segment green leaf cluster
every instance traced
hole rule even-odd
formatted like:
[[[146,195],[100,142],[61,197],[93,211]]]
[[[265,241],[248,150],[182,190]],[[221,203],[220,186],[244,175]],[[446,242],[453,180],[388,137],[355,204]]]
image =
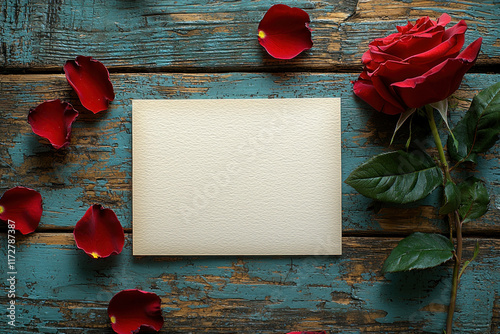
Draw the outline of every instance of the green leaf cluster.
[[[477,154],[485,152],[495,144],[499,137],[500,133],[500,82],[482,91],[474,97],[470,107],[463,119],[458,122],[453,132],[458,143],[455,147],[452,136],[448,137],[447,147],[450,155],[455,161],[462,162],[477,162]]]
[[[443,184],[443,171],[447,178],[443,191],[444,202],[438,213],[445,215],[458,213],[459,224],[481,217],[487,212],[490,199],[484,183],[479,179],[471,177],[457,185],[451,179],[443,150],[438,148],[443,166],[442,170],[426,152],[418,150],[410,152],[399,151],[381,154],[373,157],[354,170],[345,182],[362,194],[377,201],[401,204],[409,203],[425,198],[437,187]],[[469,109],[450,134],[447,143],[449,154],[458,164],[464,162],[477,162],[477,154],[485,152],[495,144],[500,135],[500,82],[475,95]],[[383,272],[394,272],[428,268],[442,264],[453,257],[454,247],[451,240],[439,234],[429,234],[416,232],[399,242],[383,265]],[[431,106],[438,109],[447,126],[447,101],[442,101]],[[429,124],[430,124],[437,144],[441,147],[441,142],[431,113]],[[396,131],[414,111],[414,109],[401,116],[396,127]],[[464,263],[460,275],[477,255],[479,248],[477,244],[473,259]]]
[[[422,151],[418,150],[410,152],[399,151],[381,154],[373,157],[355,169],[345,181],[360,193],[377,201],[401,204],[413,202],[426,197],[438,186],[443,184],[443,172],[430,156]],[[450,156],[459,164],[463,162],[477,162],[477,154],[485,152],[495,144],[500,134],[500,82],[475,95],[468,111],[449,134],[447,146]],[[394,272],[435,267],[451,259],[455,251],[451,240],[442,235],[417,232],[400,241],[386,260],[383,267],[383,272]],[[447,177],[443,192],[444,201],[439,211],[440,215],[457,214],[461,224],[480,217],[487,212],[490,199],[484,183],[479,179],[471,177],[457,185],[451,180],[447,164],[443,163],[445,173]],[[447,126],[447,101],[441,101],[431,107],[438,109]],[[396,127],[396,131],[414,111],[414,109],[401,116]],[[460,275],[480,251],[477,244],[473,259],[464,263]],[[441,149],[440,154],[441,160],[445,159]],[[437,132],[433,119],[429,124],[434,124],[434,131]],[[439,139],[435,142],[441,144]]]

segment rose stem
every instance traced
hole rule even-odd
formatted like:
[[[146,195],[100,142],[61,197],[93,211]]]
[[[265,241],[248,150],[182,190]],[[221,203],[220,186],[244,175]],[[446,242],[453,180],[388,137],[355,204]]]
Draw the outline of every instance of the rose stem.
[[[438,132],[434,118],[432,106],[426,105],[426,113],[427,111],[428,120],[434,139],[436,145],[438,150],[440,159],[445,175],[446,179],[445,181],[452,181],[449,171],[449,167],[445,156],[443,146]]]
[[[453,316],[455,308],[458,287],[460,279],[459,276],[459,272],[461,264],[462,248],[462,224],[458,216],[458,212],[455,210],[455,218],[456,232],[457,246],[455,254],[455,262],[453,270],[452,288],[449,307],[447,317],[447,322],[446,327],[447,329],[446,334],[452,334]]]
[[[452,235],[451,227],[455,224],[456,232],[457,246],[454,255],[455,262],[454,264],[452,282],[452,288],[449,307],[448,310],[446,326],[446,334],[452,334],[453,316],[455,308],[459,279],[459,271],[461,266],[462,248],[462,224],[460,221],[457,210],[453,213],[448,215],[450,222],[450,235]],[[426,106],[426,111],[428,120],[435,143],[438,150],[441,163],[446,179],[445,183],[449,181],[453,182],[450,175],[449,168],[444,152],[443,146],[435,122],[433,112],[433,108],[427,105]]]

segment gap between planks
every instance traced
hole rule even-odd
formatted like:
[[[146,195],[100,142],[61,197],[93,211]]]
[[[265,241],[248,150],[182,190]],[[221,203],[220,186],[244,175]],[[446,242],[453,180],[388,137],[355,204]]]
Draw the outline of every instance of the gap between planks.
[[[360,65],[353,65],[341,66],[335,65],[310,68],[305,66],[295,66],[278,65],[274,67],[259,67],[251,68],[229,67],[218,68],[176,67],[132,67],[128,66],[124,67],[117,66],[113,67],[108,67],[108,71],[113,74],[156,74],[167,73],[171,74],[178,73],[216,74],[235,73],[299,73],[307,72],[312,73],[352,73],[357,74],[361,73],[363,67],[360,59]],[[0,67],[0,75],[7,75],[16,74],[20,75],[39,74],[65,74],[62,66],[56,66],[25,68]],[[500,74],[500,64],[493,63],[491,64],[482,64],[473,66],[467,73],[491,74]]]
[[[376,239],[393,238],[395,239],[407,237],[409,234],[420,231],[416,230],[412,232],[403,233],[399,232],[375,231],[359,231],[355,232],[349,231],[342,232],[342,238],[372,238]],[[500,233],[494,232],[469,232],[467,233],[463,233],[463,238],[474,239],[500,239]],[[40,228],[32,233],[34,234],[38,233],[55,234],[65,234],[73,232],[73,227],[61,227],[59,228]],[[129,235],[133,234],[132,228],[124,228],[125,234]],[[0,233],[7,233],[7,227],[3,225],[0,229]],[[447,236],[449,235],[448,232],[441,232],[436,231],[432,232],[424,232],[427,233],[438,233]]]

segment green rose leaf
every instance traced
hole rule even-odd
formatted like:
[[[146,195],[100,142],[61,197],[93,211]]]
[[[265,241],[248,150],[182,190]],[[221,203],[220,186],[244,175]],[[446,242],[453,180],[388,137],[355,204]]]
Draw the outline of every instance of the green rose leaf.
[[[459,208],[459,214],[461,218],[464,222],[479,218],[487,212],[490,199],[487,190],[482,181],[474,177],[470,177],[463,182],[459,184],[458,188],[459,188],[461,195],[461,204]]]
[[[500,82],[499,82],[482,91],[474,97],[470,107],[468,111],[462,119],[457,124],[453,132],[455,137],[458,142],[458,146],[456,148],[452,136],[448,136],[448,149],[450,155],[454,160],[462,162],[467,161],[476,163],[477,154],[485,152],[494,145],[498,139],[500,132]]]
[[[403,151],[384,153],[373,157],[361,165],[352,172],[345,182],[354,188],[363,195],[378,201],[402,204],[417,201],[427,196],[438,186],[442,184],[443,176],[441,170],[434,162],[431,157],[424,152],[420,151],[416,151],[408,153]]]
[[[448,261],[453,255],[454,248],[452,242],[447,238],[441,235],[416,232],[412,234],[399,242],[384,263],[383,268],[383,272],[393,272],[406,271],[414,269],[422,269],[434,267]]]
[[[448,181],[444,188],[444,193],[445,201],[439,211],[439,214],[448,214],[458,209],[460,205],[461,201],[461,194],[459,188],[452,181]]]

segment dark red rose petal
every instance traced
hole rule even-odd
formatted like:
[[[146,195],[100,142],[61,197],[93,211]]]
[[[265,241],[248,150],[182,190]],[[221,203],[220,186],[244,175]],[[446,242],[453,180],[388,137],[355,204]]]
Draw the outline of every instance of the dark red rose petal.
[[[303,51],[311,48],[313,44],[311,38],[311,31],[309,28],[310,19],[308,14],[301,9],[294,7],[293,8],[282,4],[278,4],[271,7],[264,16],[258,27],[258,39],[260,43],[272,57],[279,59],[291,59],[295,57]]]
[[[108,307],[108,314],[114,331],[119,334],[139,333],[142,331],[159,331],[163,325],[164,321],[161,310],[161,300],[155,293],[147,292],[135,289],[124,290],[116,294],[111,300]]]
[[[384,38],[377,38],[369,44],[369,49],[363,56],[362,60],[369,70],[374,70],[380,64],[387,60],[405,60],[412,63],[420,63],[430,58],[435,63],[430,68],[450,57],[455,57],[459,52],[463,45],[463,35],[468,26],[463,20],[453,27],[445,31],[445,26],[452,20],[448,14],[443,14],[436,22],[431,20],[427,17],[420,18],[414,26],[409,23],[404,27],[397,27],[399,32],[390,35]],[[436,57],[440,57],[439,61]]]
[[[19,231],[23,234],[27,234],[33,232],[38,226],[43,212],[41,195],[37,191],[27,188],[19,186],[6,191],[0,199],[0,220],[8,222],[9,220],[15,223],[15,229]]]
[[[406,61],[410,63],[415,64],[426,62],[430,59],[436,64],[437,64],[447,59],[452,57],[456,57],[459,53],[464,43],[465,38],[464,34],[467,29],[466,23],[462,20],[450,29],[446,30],[445,35],[448,35],[447,39],[443,38],[443,42],[433,48],[421,53],[412,56],[407,58]]]
[[[353,89],[355,94],[369,104],[376,110],[390,115],[394,115],[399,114],[406,110],[399,105],[393,105],[388,102],[382,98],[375,88],[372,82],[368,80],[360,79],[354,82],[354,86]]]
[[[94,113],[94,114],[107,109],[109,102],[114,100],[115,96],[112,84],[109,77],[109,73],[106,67],[100,62],[90,57],[78,56],[75,61],[67,61],[64,67],[64,69],[67,80],[76,92],[83,106]]]
[[[479,54],[482,41],[482,37],[473,42],[455,58],[451,58],[438,65],[420,76],[395,83],[391,85],[409,108],[417,108],[423,105],[440,101],[448,97],[457,90],[465,74],[474,64]]]
[[[381,45],[377,47],[377,49],[397,57],[404,59],[411,56],[425,51],[438,45],[441,43],[442,39],[445,29],[439,26],[433,34],[423,33],[425,34],[411,35],[404,35],[402,36],[392,43],[388,45]],[[401,43],[402,40],[405,43]]]
[[[78,112],[73,108],[71,104],[57,100],[46,101],[34,108],[30,109],[28,117],[28,121],[31,126],[34,133],[49,140],[53,147],[57,149],[67,146],[70,143],[71,129],[72,124],[78,116]]]
[[[395,61],[389,60],[379,65],[379,66],[373,73],[369,74],[370,78],[379,77],[382,81],[387,82],[398,82],[406,79],[406,78],[418,76],[423,73],[429,70],[427,64],[410,64],[404,61]]]
[[[94,258],[107,257],[113,254],[118,254],[122,251],[124,244],[124,231],[115,213],[110,209],[104,209],[101,205],[95,204],[89,208],[83,217],[77,223],[73,232],[77,247],[81,249]]]

